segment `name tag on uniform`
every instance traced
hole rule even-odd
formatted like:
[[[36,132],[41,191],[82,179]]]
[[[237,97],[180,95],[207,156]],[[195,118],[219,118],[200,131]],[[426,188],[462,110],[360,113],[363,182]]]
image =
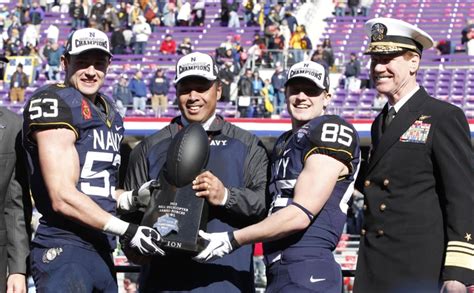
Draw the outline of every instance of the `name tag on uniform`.
[[[429,132],[431,125],[430,123],[426,123],[421,120],[416,120],[410,127],[400,138],[401,143],[402,142],[421,143],[425,144],[429,133]]]

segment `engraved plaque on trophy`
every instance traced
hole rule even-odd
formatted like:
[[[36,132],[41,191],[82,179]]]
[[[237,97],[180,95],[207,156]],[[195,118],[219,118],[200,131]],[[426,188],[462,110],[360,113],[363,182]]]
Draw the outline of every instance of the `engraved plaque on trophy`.
[[[168,150],[166,163],[154,185],[150,202],[141,223],[154,228],[163,236],[161,247],[168,252],[172,251],[192,254],[196,254],[203,249],[204,241],[198,235],[199,230],[205,230],[207,222],[207,200],[195,196],[196,191],[192,189],[192,180],[203,171],[207,163],[209,152],[209,144],[207,134],[199,123],[192,123],[181,130],[173,139]]]

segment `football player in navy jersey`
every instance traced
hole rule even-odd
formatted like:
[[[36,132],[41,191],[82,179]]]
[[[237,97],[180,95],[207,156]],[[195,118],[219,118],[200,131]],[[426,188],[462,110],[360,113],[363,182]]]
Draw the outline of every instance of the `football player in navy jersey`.
[[[277,140],[271,156],[271,173],[269,183],[269,190],[273,198],[268,217],[261,222],[233,232],[207,233],[200,231],[200,235],[211,243],[195,259],[199,261],[207,261],[228,254],[241,245],[263,241],[268,281],[267,292],[341,292],[342,286],[341,269],[334,259],[332,252],[336,247],[346,219],[347,203],[353,193],[355,180],[360,166],[360,152],[358,135],[353,126],[338,116],[323,114],[330,99],[328,74],[322,65],[309,61],[296,63],[290,68],[285,88],[287,105],[292,121],[292,130],[285,133]]]
[[[127,223],[114,216],[117,207],[127,210],[137,207],[136,200],[146,198],[146,187],[141,190],[143,195],[132,191],[124,192],[115,190],[120,162],[120,145],[123,135],[123,121],[110,100],[98,92],[103,84],[111,57],[109,40],[104,33],[95,29],[88,28],[75,31],[71,36],[61,62],[66,74],[65,83],[47,85],[37,90],[26,105],[24,111],[23,144],[28,155],[29,179],[36,206],[42,215],[33,243],[31,254],[31,269],[38,292],[118,292],[111,252],[115,247],[115,236],[123,235],[129,239],[130,246],[145,254],[156,254],[161,252],[157,244],[161,238],[158,232],[150,228]]]

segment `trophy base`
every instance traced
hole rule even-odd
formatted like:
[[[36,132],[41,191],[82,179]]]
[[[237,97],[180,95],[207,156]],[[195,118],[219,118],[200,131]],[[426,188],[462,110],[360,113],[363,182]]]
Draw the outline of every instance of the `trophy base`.
[[[207,219],[207,202],[202,198],[196,197],[191,184],[178,188],[168,183],[162,174],[160,177],[160,187],[153,190],[151,200],[143,218],[142,224],[157,229],[162,236],[162,243],[159,245],[167,252],[180,252],[184,254],[196,254],[205,248],[206,241],[198,236],[198,231],[206,229]]]

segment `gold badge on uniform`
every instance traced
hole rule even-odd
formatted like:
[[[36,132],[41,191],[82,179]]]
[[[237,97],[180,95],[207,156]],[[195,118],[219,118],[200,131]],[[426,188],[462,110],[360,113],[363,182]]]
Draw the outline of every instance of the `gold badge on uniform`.
[[[425,123],[421,120],[416,120],[410,127],[400,138],[401,143],[402,142],[419,143],[426,143],[427,138],[430,130],[431,124],[429,123]]]

